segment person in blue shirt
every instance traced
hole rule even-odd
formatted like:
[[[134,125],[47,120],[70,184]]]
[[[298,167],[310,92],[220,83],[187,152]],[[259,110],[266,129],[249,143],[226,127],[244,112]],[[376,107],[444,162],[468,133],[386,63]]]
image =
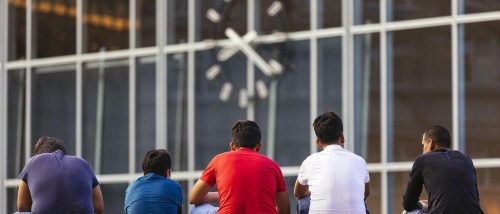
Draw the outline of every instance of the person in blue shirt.
[[[135,214],[140,213],[182,213],[182,204],[183,198],[181,186],[177,182],[170,179],[171,175],[171,158],[169,153],[163,149],[159,149],[157,150],[152,150],[147,152],[142,161],[142,167],[144,175],[140,177],[132,184],[127,188],[126,193],[124,209],[127,214],[131,213]]]

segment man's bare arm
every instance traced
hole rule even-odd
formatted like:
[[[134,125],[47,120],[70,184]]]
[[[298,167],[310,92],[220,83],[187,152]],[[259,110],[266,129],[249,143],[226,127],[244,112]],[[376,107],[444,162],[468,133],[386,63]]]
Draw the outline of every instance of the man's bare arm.
[[[22,180],[20,182],[18,193],[18,197],[17,201],[18,211],[21,212],[31,212],[32,200],[28,184]]]
[[[95,213],[100,214],[102,213],[104,209],[104,205],[102,193],[99,184],[92,189],[92,201]]]
[[[219,201],[219,196],[218,192],[209,192],[211,188],[211,186],[207,183],[201,180],[198,180],[193,187],[188,197],[188,200],[190,204],[198,204],[215,202]]]
[[[297,199],[298,199],[302,198],[306,196],[310,196],[311,194],[309,190],[309,189],[308,185],[303,185],[298,182],[298,180],[297,180],[294,187],[294,194]]]
[[[370,194],[370,189],[369,182],[365,183],[365,189],[364,196],[364,200],[366,200],[366,199]]]
[[[279,214],[289,214],[290,212],[290,203],[287,191],[283,191],[281,192],[277,192],[275,198],[276,203],[277,207],[277,210]]]

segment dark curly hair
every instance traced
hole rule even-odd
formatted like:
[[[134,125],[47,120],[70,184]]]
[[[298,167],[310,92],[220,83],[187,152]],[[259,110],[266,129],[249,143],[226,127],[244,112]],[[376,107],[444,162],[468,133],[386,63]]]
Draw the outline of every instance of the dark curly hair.
[[[253,149],[254,148],[260,143],[261,139],[261,132],[259,127],[256,122],[247,120],[239,120],[233,125],[232,130],[232,141],[236,146],[238,148],[242,147],[247,148]]]
[[[52,153],[58,150],[60,150],[65,154],[67,154],[64,145],[62,141],[56,138],[44,136],[40,138],[39,138],[35,146],[35,155],[43,153]]]
[[[320,142],[324,144],[331,144],[339,140],[340,135],[343,133],[343,126],[341,118],[337,114],[333,112],[326,112],[315,119],[313,123],[313,127],[316,135]]]
[[[155,173],[160,175],[164,175],[164,174],[167,170],[171,169],[171,158],[169,152],[164,149],[158,149],[156,150],[151,150],[147,152],[142,161],[142,167],[144,175],[148,174],[149,173]]]

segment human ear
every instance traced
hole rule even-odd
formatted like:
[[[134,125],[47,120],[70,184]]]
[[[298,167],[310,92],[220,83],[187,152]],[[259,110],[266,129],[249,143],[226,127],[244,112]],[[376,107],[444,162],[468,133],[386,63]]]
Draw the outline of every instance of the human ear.
[[[230,142],[230,150],[232,151],[236,151],[237,150],[236,146],[234,142]]]

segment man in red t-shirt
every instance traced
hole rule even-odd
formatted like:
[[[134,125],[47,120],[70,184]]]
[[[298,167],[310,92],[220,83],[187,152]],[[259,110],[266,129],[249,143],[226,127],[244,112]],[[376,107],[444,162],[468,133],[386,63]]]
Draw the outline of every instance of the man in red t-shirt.
[[[189,203],[196,205],[192,208],[191,213],[261,213],[290,213],[290,204],[285,182],[280,168],[274,161],[259,153],[258,153],[262,146],[260,129],[254,121],[240,120],[235,123],[232,128],[232,141],[230,144],[231,151],[220,154],[214,157],[192,189],[189,195]],[[212,202],[219,202],[220,207],[214,207],[208,204]],[[218,192],[208,192],[215,184]]]

